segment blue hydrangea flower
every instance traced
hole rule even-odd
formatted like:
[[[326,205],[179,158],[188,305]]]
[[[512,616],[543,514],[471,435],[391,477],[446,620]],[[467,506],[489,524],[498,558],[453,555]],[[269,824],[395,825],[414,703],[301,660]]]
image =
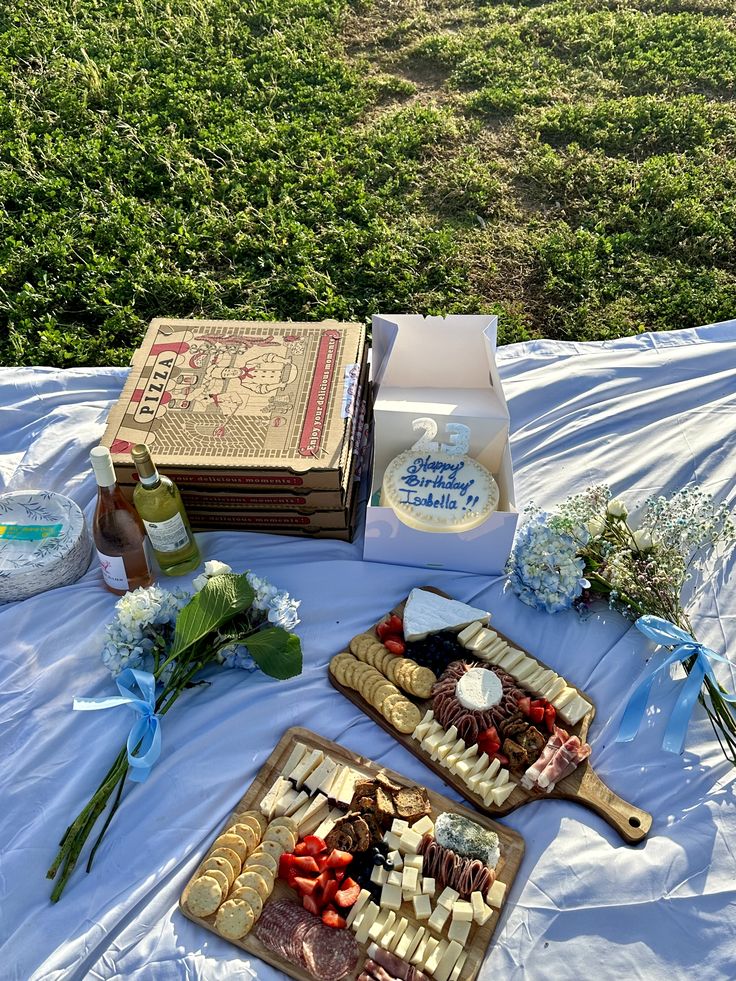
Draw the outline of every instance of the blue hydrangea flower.
[[[583,576],[585,562],[577,555],[578,543],[571,536],[552,529],[546,524],[546,516],[542,513],[523,526],[518,535],[507,565],[511,586],[521,600],[530,606],[551,613],[569,609],[589,584]]]

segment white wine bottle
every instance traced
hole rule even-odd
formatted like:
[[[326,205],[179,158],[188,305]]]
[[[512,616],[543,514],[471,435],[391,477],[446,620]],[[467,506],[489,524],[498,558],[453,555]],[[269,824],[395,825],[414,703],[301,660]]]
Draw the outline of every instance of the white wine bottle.
[[[168,477],[159,474],[146,444],[135,444],[131,452],[139,477],[133,496],[134,505],[145,527],[160,568],[165,574],[175,576],[184,574],[196,568],[202,562],[199,549],[190,527],[189,521],[178,488]]]
[[[98,487],[98,497],[93,522],[93,537],[105,584],[109,590],[117,595],[122,595],[128,591],[152,585],[154,580],[147,552],[148,545],[145,530],[135,509],[125,498],[117,483],[110,453],[106,447],[99,446],[92,449],[90,458]]]

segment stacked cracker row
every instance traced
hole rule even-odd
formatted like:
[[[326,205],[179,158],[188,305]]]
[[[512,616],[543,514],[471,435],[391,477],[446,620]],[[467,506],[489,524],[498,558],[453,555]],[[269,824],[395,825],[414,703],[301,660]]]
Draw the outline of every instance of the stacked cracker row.
[[[225,832],[217,838],[189,889],[186,904],[192,914],[199,917],[215,916],[214,928],[222,936],[231,940],[241,940],[249,933],[260,916],[265,902],[271,894],[278,874],[278,863],[282,852],[293,850],[297,840],[297,826],[291,818],[283,816],[269,822],[256,810],[235,815]]]
[[[551,669],[546,668],[530,656],[506,643],[495,631],[483,626],[480,621],[475,621],[459,633],[458,640],[476,659],[487,662],[504,670],[518,681],[525,689],[550,702],[563,720],[575,726],[592,708],[591,703]]]

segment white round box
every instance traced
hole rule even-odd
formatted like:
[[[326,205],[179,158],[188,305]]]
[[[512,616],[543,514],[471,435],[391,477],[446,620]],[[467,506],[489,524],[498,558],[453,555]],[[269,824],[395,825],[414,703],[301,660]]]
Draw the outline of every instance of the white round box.
[[[48,491],[24,491],[0,495],[0,525],[20,525],[25,526],[63,524],[58,536],[32,541],[0,538],[0,604],[21,600],[47,590],[76,582],[86,571],[90,563],[92,551],[92,541],[83,513],[74,501],[62,495]]]

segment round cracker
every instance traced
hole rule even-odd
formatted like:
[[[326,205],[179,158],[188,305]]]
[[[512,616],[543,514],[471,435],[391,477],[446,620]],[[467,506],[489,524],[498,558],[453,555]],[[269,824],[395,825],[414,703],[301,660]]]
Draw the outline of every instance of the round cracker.
[[[251,855],[246,861],[244,867],[244,871],[247,869],[255,869],[262,867],[268,870],[275,876],[278,868],[278,861],[271,855],[264,852],[259,852]]]
[[[230,888],[230,883],[225,873],[220,870],[215,868],[207,869],[206,875],[216,879],[220,885],[222,892],[222,898],[225,899]]]
[[[391,711],[389,721],[399,732],[407,734],[412,733],[421,720],[422,714],[416,705],[405,698],[402,704],[395,704]]]
[[[283,815],[273,819],[269,824],[269,827],[278,827],[282,826],[287,828],[295,834],[298,834],[298,824],[292,816]]]
[[[420,666],[413,677],[414,693],[421,698],[429,698],[433,687],[437,681],[437,677],[431,669]]]
[[[240,873],[242,865],[239,855],[232,849],[225,846],[219,846],[211,850],[208,857],[223,857],[232,865],[236,876]]]
[[[247,856],[248,852],[247,846],[241,836],[231,832],[226,832],[217,837],[213,845],[213,849],[221,848],[225,847],[230,849],[236,854],[242,863]]]
[[[253,854],[262,853],[270,854],[277,862],[286,849],[284,846],[274,839],[263,839],[260,844]]]
[[[217,880],[207,875],[203,875],[197,878],[191,885],[187,897],[186,904],[193,915],[200,917],[208,916],[216,911],[223,899],[222,890]]]
[[[231,898],[236,898],[248,903],[252,910],[256,921],[260,916],[263,907],[263,901],[256,890],[250,887],[238,887],[238,896]]]
[[[256,847],[260,839],[260,835],[255,832],[251,825],[239,822],[235,824],[229,829],[230,833],[237,835],[243,840],[249,853]]]
[[[208,857],[202,866],[201,870],[203,875],[208,869],[216,869],[224,873],[228,879],[228,886],[231,886],[236,876],[235,870],[232,864],[225,858],[220,855],[215,857]]]
[[[251,870],[245,872],[236,878],[233,888],[239,890],[248,888],[253,890],[258,894],[262,901],[266,900],[272,891],[274,883],[274,877],[269,873],[267,877],[265,868],[262,873]]]
[[[243,938],[251,929],[255,921],[254,911],[246,902],[236,899],[226,901],[218,910],[215,922],[215,929],[222,936],[231,940],[238,940]]]
[[[251,828],[258,844],[265,829],[268,825],[267,821],[264,817],[262,826],[252,814],[246,813],[244,814],[237,815],[238,819],[236,823]]]
[[[283,851],[291,852],[295,846],[297,841],[297,835],[288,828],[284,826],[269,826],[262,842],[262,846],[272,841],[283,847]]]

